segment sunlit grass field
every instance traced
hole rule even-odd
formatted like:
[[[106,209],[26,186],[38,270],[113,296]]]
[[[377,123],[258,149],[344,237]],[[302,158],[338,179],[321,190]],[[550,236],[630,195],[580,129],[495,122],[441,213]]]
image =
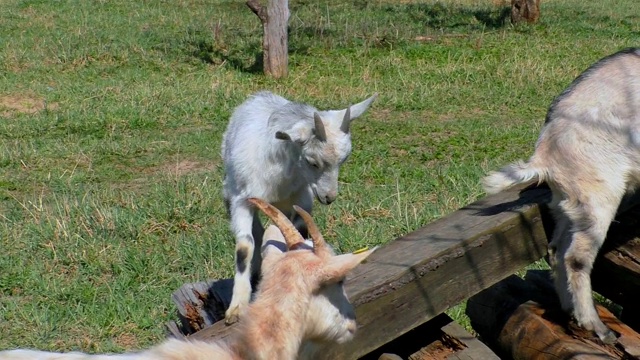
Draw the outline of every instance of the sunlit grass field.
[[[479,181],[484,172],[530,154],[550,101],[589,64],[624,47],[640,45],[640,10],[636,0],[597,1],[543,0],[540,23],[513,27],[508,20],[508,4],[494,0],[422,1],[290,0],[290,76],[280,81],[264,77],[259,66],[262,25],[242,1],[157,1],[2,0],[0,15],[0,349],[27,347],[51,350],[120,351],[143,348],[165,336],[165,322],[176,318],[170,294],[184,283],[232,276],[234,246],[222,200],[220,142],[231,110],[253,92],[266,89],[322,109],[343,108],[376,92],[380,94],[372,108],[352,125],[354,152],[341,171],[339,200],[329,206],[317,205],[313,213],[328,240],[341,252],[388,242],[483,196]],[[455,318],[461,307],[451,310]]]

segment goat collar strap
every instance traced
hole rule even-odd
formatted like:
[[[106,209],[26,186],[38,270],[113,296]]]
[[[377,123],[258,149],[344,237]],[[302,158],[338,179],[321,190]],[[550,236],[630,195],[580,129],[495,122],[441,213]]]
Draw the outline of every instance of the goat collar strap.
[[[298,242],[289,247],[289,251],[304,249],[306,244],[303,242]]]

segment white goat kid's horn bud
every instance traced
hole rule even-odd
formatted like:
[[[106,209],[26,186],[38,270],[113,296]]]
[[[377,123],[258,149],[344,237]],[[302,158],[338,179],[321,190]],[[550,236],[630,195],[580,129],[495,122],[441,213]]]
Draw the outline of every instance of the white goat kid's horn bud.
[[[314,112],[314,119],[315,135],[318,140],[322,142],[326,142],[327,140],[327,136],[324,124],[321,117],[320,116],[317,112]]]

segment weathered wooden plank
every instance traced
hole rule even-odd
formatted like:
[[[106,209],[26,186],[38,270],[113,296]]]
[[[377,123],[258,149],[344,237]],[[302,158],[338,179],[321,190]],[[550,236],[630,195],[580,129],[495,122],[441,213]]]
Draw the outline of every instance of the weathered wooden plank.
[[[356,307],[359,329],[353,342],[331,348],[325,354],[327,359],[353,359],[429,320],[450,307],[513,273],[524,266],[542,257],[546,252],[546,238],[538,203],[547,202],[549,194],[547,190],[532,189],[523,192],[511,191],[485,198],[392,242],[374,256],[369,263],[354,270],[353,284],[348,287],[348,293]]]
[[[550,195],[548,189],[523,189],[516,189],[484,198],[388,244],[372,255],[366,263],[359,266],[347,279],[346,291],[356,307],[359,329],[353,341],[343,345],[332,347],[323,352],[326,359],[355,359],[398,337],[419,325],[433,318],[451,306],[488,287],[546,254],[546,237],[542,219],[545,215],[537,204],[548,202]],[[191,336],[202,339],[217,337],[228,332],[229,328],[217,324]]]

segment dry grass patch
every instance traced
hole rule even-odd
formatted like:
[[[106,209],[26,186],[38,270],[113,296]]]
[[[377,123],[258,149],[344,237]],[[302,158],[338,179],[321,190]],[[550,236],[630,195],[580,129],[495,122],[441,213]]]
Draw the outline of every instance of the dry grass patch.
[[[0,114],[4,117],[12,117],[18,114],[35,114],[44,110],[54,110],[58,108],[58,104],[54,103],[48,104],[45,99],[34,95],[26,94],[19,95],[15,94],[16,95],[8,95],[0,96]]]

